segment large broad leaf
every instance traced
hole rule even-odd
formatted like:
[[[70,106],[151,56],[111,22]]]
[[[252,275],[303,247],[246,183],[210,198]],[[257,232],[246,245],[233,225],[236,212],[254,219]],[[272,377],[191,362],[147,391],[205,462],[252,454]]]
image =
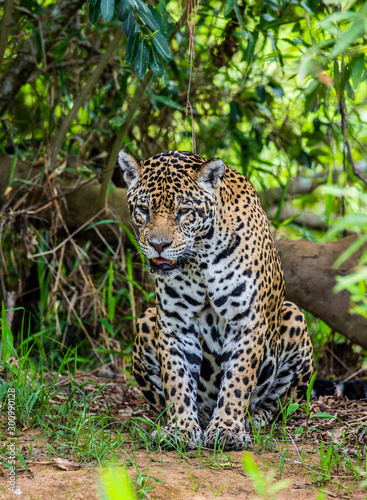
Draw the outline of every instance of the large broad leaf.
[[[149,11],[149,9],[147,5],[141,0],[128,0],[135,9],[141,10],[148,13]]]
[[[138,15],[145,25],[149,27],[152,31],[158,31],[160,28],[158,24],[155,20],[149,9],[147,11],[140,8],[138,11]]]
[[[122,23],[123,30],[126,36],[129,37],[131,32],[134,32],[136,23],[135,22],[135,17],[133,12],[130,12],[123,22]]]
[[[101,0],[101,13],[103,18],[105,22],[108,22],[113,18],[115,5],[115,0]]]
[[[133,63],[137,54],[139,46],[141,42],[141,37],[140,32],[133,32],[131,31],[128,41],[126,49],[126,59],[129,64]]]
[[[125,21],[130,13],[131,13],[133,9],[131,5],[128,1],[129,0],[121,0],[117,6],[116,13],[118,20],[123,21]]]
[[[159,53],[165,60],[169,61],[173,58],[172,57],[168,43],[164,37],[160,32],[158,32],[152,37],[152,41],[155,47]]]
[[[101,11],[101,4],[100,0],[97,0],[97,1],[92,8],[92,4],[90,4],[89,11],[89,19],[91,23],[92,24],[96,24],[100,15]]]
[[[146,44],[142,39],[139,45],[135,60],[135,70],[139,78],[143,78],[148,68],[149,58],[149,52],[148,48]]]
[[[159,57],[158,53],[153,45],[150,45],[149,50],[149,61],[150,67],[155,75],[158,77],[161,77],[163,73],[163,65],[159,59]]]

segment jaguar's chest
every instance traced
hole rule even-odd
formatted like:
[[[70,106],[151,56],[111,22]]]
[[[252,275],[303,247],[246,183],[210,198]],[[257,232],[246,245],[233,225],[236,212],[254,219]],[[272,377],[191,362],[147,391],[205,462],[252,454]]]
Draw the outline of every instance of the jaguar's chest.
[[[203,330],[205,336],[209,331],[215,340],[227,328],[239,330],[252,322],[252,308],[256,301],[257,291],[253,273],[248,269],[235,269],[233,265],[228,267],[212,264],[206,268],[200,268],[200,265],[188,266],[184,272],[172,278],[157,279],[156,284],[157,310],[160,317],[169,319],[170,327],[184,324],[185,328],[189,328],[192,324],[196,324],[199,330]]]

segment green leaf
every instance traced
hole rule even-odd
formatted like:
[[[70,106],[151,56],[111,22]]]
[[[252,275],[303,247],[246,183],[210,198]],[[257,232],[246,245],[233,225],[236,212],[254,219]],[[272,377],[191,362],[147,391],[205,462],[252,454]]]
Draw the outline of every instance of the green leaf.
[[[253,459],[251,453],[246,451],[243,456],[242,461],[244,471],[254,484],[255,490],[258,495],[265,496],[266,490],[266,485],[267,487],[266,481],[261,471]]]
[[[345,22],[347,21],[351,21],[359,17],[357,12],[349,11],[345,11],[343,12],[336,12],[323,19],[319,22],[319,27],[322,29],[329,30],[331,26],[335,23],[339,23],[343,21]]]
[[[101,1],[99,0],[97,0],[93,8],[90,5],[89,12],[89,20],[93,25],[96,24],[99,18],[101,11]]]
[[[253,35],[250,31],[245,31],[245,37],[249,38],[248,39],[248,43],[247,48],[244,53],[244,60],[249,61],[247,62],[251,61],[252,58],[254,54],[255,44],[255,39]]]
[[[103,18],[105,22],[108,22],[113,18],[115,5],[115,1],[113,0],[101,0],[101,13]]]
[[[329,56],[330,59],[334,59],[338,55],[343,52],[347,49],[351,47],[351,46],[355,41],[358,38],[365,32],[365,19],[356,19],[356,20],[348,31],[344,32],[339,38],[335,44]]]
[[[312,167],[312,158],[308,153],[303,150],[301,150],[300,157],[302,163],[305,167],[310,168]]]
[[[241,122],[243,114],[243,112],[240,105],[237,101],[233,100],[230,103],[230,111],[229,115],[231,120],[234,122]]]
[[[263,84],[261,84],[257,86],[255,90],[256,90],[256,92],[259,102],[264,103],[266,100],[266,95],[267,95],[265,87]]]
[[[364,233],[347,248],[338,258],[333,264],[333,268],[336,269],[339,267],[346,261],[357,251],[362,247],[364,247],[364,246],[367,241],[367,233]]]
[[[309,415],[309,405],[311,400],[312,392],[313,387],[317,376],[317,371],[315,371],[312,376],[309,383],[306,393],[306,399],[307,405],[306,410],[306,414]]]
[[[161,77],[163,73],[163,65],[159,59],[159,56],[154,46],[150,44],[149,49],[149,63],[150,67],[153,72],[157,77]]]
[[[292,413],[297,410],[300,406],[298,403],[290,403],[287,408],[286,415],[287,417]]]
[[[328,233],[329,238],[334,235],[346,230],[352,231],[354,232],[367,229],[367,215],[360,213],[350,213],[341,219],[335,220],[333,224]],[[330,186],[326,185],[324,189],[324,193],[330,192],[334,196],[342,197],[345,190],[338,189],[338,186]]]
[[[159,53],[166,61],[171,61],[172,57],[168,43],[164,37],[160,32],[158,32],[152,37],[152,41],[155,47]]]
[[[147,13],[149,13],[149,9],[145,2],[144,2],[141,0],[129,0],[132,5],[137,9]]]
[[[131,5],[128,1],[129,0],[121,0],[117,7],[116,12],[117,19],[121,21],[125,21],[130,13],[131,13],[133,9]]]
[[[312,415],[311,414],[310,418],[322,418],[331,419],[335,419],[336,417],[331,415],[327,413],[317,413]]]
[[[125,120],[120,116],[113,116],[109,121],[110,125],[114,127],[121,127]]]
[[[181,111],[185,111],[185,108],[177,103],[173,101],[173,100],[166,96],[162,96],[158,95],[159,96],[154,96],[154,100],[157,102],[160,102],[172,108],[173,108],[177,109]]]
[[[315,108],[317,103],[318,96],[319,90],[320,92],[321,85],[317,80],[313,80],[308,86],[305,93],[306,94],[305,99],[305,107],[304,112],[305,116],[307,116],[309,112]]]
[[[141,41],[138,47],[138,48],[135,60],[135,70],[137,74],[137,76],[141,79],[143,78],[148,68],[149,58],[149,51],[147,46],[145,42]]]
[[[141,37],[140,32],[133,32],[131,31],[128,41],[126,49],[126,59],[129,64],[133,63],[137,54],[139,45],[140,45],[141,41]]]
[[[134,32],[135,30],[136,23],[135,21],[135,17],[133,12],[130,12],[123,22],[122,23],[123,30],[126,36],[129,37],[131,32]]]
[[[352,60],[351,66],[352,64],[351,76],[354,88],[356,91],[360,83],[364,72],[365,66],[365,60],[364,55],[361,55]]]
[[[363,268],[358,270],[356,271],[358,272],[343,277],[337,276],[337,280],[338,284],[333,288],[333,293],[338,293],[348,288],[349,286],[357,284],[361,281],[366,280],[367,280],[367,268]]]
[[[330,193],[326,193],[325,196],[325,207],[326,219],[326,223],[329,224],[331,212],[332,211],[333,197]],[[333,183],[332,173],[332,169],[330,165],[329,169],[329,173],[328,176],[327,185],[332,185]]]
[[[225,17],[230,17],[235,6],[236,2],[236,0],[227,0],[224,14]]]
[[[11,331],[8,325],[6,314],[6,311],[5,306],[3,301],[2,303],[2,307],[1,330],[2,334],[3,356],[3,361],[7,361],[12,353],[13,347],[13,336]]]
[[[101,470],[101,477],[103,488],[106,498],[113,500],[118,499],[131,500],[135,500],[136,498],[133,487],[128,477],[126,468],[124,468],[122,473],[118,470],[114,468],[110,467],[111,468],[105,468]]]
[[[160,28],[158,24],[155,20],[150,11],[148,10],[142,10],[141,7],[138,11],[138,14],[143,23],[147,26],[153,31],[159,31]]]

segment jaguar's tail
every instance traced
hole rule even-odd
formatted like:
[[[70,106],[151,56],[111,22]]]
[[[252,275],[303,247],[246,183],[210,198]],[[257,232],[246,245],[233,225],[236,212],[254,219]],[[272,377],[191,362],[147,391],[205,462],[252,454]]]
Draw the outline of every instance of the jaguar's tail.
[[[346,397],[350,400],[356,400],[367,399],[367,379],[365,380],[363,379],[351,381],[328,380],[320,379],[316,378],[313,386],[311,395],[316,398],[320,396],[335,395],[341,395]]]

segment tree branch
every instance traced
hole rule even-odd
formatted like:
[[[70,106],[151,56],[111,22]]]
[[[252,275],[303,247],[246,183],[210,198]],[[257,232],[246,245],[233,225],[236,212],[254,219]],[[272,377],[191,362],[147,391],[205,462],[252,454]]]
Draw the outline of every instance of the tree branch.
[[[88,83],[83,88],[74,102],[73,107],[65,117],[53,141],[51,149],[51,157],[50,162],[51,168],[55,168],[57,164],[57,156],[67,133],[80,108],[86,100],[89,94],[98,81],[101,75],[118,46],[119,43],[124,34],[121,27],[117,27],[113,41],[109,45],[96,68],[88,80]]]
[[[9,65],[0,80],[0,116],[2,116],[8,108],[23,85],[26,84],[30,76],[37,67],[37,62],[34,56],[33,45],[34,47],[34,37],[30,36],[21,46],[16,57]],[[65,26],[65,22],[68,23],[86,0],[77,0],[73,1],[67,0],[62,0],[61,2],[57,2],[51,6],[48,16],[46,16],[43,29],[45,48],[46,52],[50,46],[54,35],[59,34],[61,25]]]
[[[11,18],[13,7],[13,0],[4,0],[3,15],[1,22],[0,29],[0,68],[2,68],[3,60],[8,40],[8,35]]]
[[[123,140],[131,125],[134,116],[141,103],[145,90],[154,73],[150,69],[146,74],[141,82],[140,86],[136,92],[133,100],[129,107],[124,124],[120,130],[113,144],[106,168],[106,173],[102,181],[98,204],[99,209],[108,206],[108,189],[113,173],[113,167],[116,166],[118,154],[123,144]],[[180,19],[176,24],[170,36],[169,40],[171,41],[182,25],[182,20],[186,17],[188,10],[188,6]]]
[[[113,173],[113,169],[116,164],[118,155],[123,143],[124,138],[128,131],[132,122],[135,113],[141,104],[141,102],[147,86],[153,74],[153,73],[150,69],[141,82],[140,86],[136,92],[132,102],[130,103],[124,123],[117,136],[113,144],[106,168],[106,173],[103,178],[100,191],[98,205],[100,209],[107,207],[108,201],[108,189]]]

